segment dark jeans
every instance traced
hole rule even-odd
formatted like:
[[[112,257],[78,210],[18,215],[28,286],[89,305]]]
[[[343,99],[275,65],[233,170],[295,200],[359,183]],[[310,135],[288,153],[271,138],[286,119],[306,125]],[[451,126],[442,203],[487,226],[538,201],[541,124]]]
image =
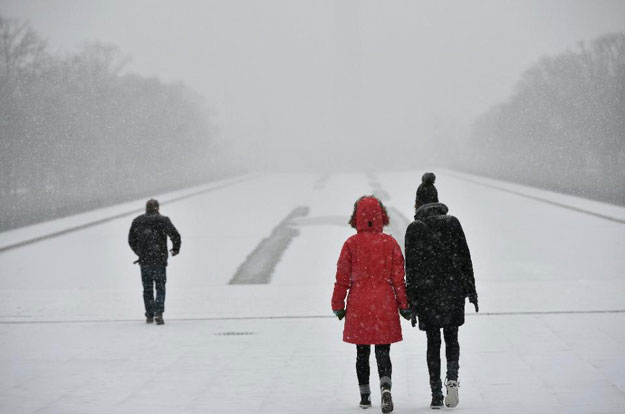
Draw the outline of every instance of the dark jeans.
[[[391,384],[392,366],[390,356],[390,344],[385,344],[381,345],[375,345],[375,352],[377,363],[379,376],[382,384],[386,384],[390,388]],[[371,345],[356,345],[357,349],[356,369],[359,383],[361,390],[365,389],[361,386],[369,384],[370,370],[369,360],[370,356]]]
[[[434,329],[426,330],[427,338],[427,360],[432,394],[442,395],[441,368],[441,360],[440,356],[441,340],[440,329]],[[447,372],[446,376],[448,380],[457,380],[459,368],[459,353],[460,351],[458,339],[458,327],[451,327],[449,328],[443,328],[443,332],[446,348]]]
[[[143,288],[143,296],[146,313],[145,314],[146,317],[152,317],[156,314],[163,313],[164,311],[165,296],[166,290],[166,266],[150,264],[151,265],[141,265],[141,273]],[[156,299],[154,296],[154,286],[156,289]]]

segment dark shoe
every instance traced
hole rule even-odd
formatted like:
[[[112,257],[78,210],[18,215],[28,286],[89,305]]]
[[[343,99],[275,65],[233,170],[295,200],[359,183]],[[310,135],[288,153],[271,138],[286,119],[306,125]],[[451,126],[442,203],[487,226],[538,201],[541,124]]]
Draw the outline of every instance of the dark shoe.
[[[162,325],[164,324],[164,320],[162,314],[159,314],[155,315],[154,319],[157,325]]]
[[[391,413],[393,410],[393,404],[392,397],[390,389],[386,388],[382,388],[381,391],[381,409],[382,413]]]
[[[443,399],[444,401],[443,395],[434,395],[433,394],[432,399],[430,406],[431,409],[439,409],[443,408]]]
[[[146,323],[148,324],[152,324],[154,321],[154,317],[147,317],[146,319]]]
[[[372,407],[370,394],[361,394],[360,407],[364,409],[365,409]]]

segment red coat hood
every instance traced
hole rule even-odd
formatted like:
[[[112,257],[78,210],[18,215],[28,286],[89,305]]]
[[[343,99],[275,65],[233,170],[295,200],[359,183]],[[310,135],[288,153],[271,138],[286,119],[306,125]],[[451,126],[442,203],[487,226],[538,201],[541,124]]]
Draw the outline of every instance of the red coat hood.
[[[356,215],[356,228],[358,232],[372,232],[381,233],[383,229],[384,225],[388,224],[389,220],[388,217],[382,208],[379,201],[374,197],[364,197],[358,201]]]

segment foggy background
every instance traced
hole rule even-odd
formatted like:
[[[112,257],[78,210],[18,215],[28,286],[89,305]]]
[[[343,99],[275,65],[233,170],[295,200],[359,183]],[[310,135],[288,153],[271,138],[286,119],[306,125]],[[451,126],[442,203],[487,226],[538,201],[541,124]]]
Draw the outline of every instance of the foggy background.
[[[618,203],[625,203],[625,1],[289,1],[160,1],[0,0],[4,51],[10,49],[9,35],[29,23],[31,49],[18,42],[10,50],[26,50],[24,58],[0,64],[2,127],[2,206],[1,229],[246,171],[365,171],[446,166]]]

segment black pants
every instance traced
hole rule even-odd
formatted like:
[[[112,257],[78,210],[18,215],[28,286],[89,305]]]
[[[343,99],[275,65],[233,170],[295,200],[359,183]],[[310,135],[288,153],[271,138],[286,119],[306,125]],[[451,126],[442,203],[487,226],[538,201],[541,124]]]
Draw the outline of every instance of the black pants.
[[[377,363],[379,376],[382,384],[386,384],[390,388],[391,384],[392,366],[390,358],[390,344],[385,344],[381,345],[375,345],[375,352]],[[366,389],[361,386],[369,386],[370,370],[370,364],[369,364],[371,345],[356,345],[357,349],[356,370],[359,384],[362,390]]]
[[[141,273],[143,288],[143,296],[145,308],[145,317],[152,317],[156,314],[163,313],[164,311],[165,296],[166,290],[166,265],[159,265],[151,264],[149,265],[141,265]],[[154,296],[154,286],[156,289],[156,299]]]
[[[434,329],[426,330],[427,338],[427,360],[432,394],[442,394],[441,369],[441,360],[440,356],[441,340],[440,329]],[[459,368],[459,356],[458,327],[450,327],[448,328],[443,328],[443,333],[446,347],[447,373],[446,375],[448,380],[457,380]]]

